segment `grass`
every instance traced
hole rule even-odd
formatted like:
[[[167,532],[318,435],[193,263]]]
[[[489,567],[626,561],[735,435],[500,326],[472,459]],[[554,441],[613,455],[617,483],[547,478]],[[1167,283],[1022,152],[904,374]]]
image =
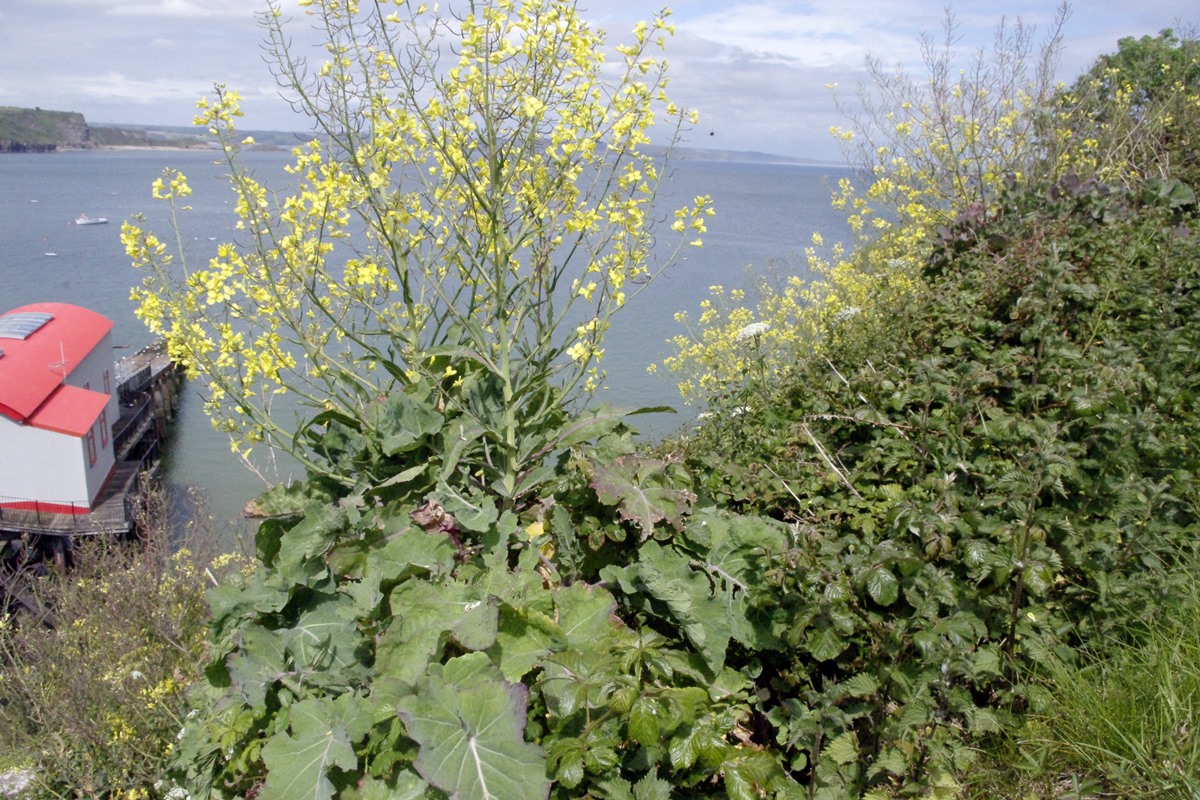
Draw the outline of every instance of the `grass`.
[[[1200,564],[1191,563],[1180,570],[1188,579],[1162,616],[1146,622],[1131,608],[1126,616],[1134,633],[1111,643],[1101,652],[1080,653],[1078,663],[1053,662],[1041,683],[1049,699],[1046,711],[1030,716],[1024,729],[990,754],[989,766],[973,779],[971,797],[1072,798],[1158,798],[1165,800],[1197,800],[1200,796]]]

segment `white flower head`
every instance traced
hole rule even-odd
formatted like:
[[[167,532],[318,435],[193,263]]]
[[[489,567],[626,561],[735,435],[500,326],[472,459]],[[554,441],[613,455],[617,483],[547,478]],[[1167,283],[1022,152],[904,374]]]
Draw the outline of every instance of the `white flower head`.
[[[847,307],[837,312],[834,316],[834,321],[843,321],[852,317],[860,313],[860,308],[856,307]]]
[[[747,325],[740,329],[735,337],[735,342],[740,342],[750,338],[758,336],[764,333],[770,329],[770,324],[766,322],[755,322]]]

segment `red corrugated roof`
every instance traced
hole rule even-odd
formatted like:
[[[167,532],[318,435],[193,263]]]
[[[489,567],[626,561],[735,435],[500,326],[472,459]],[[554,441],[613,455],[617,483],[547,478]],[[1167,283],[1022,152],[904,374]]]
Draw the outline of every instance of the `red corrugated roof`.
[[[34,414],[26,419],[27,424],[34,427],[78,437],[82,437],[88,432],[108,403],[109,396],[103,393],[71,386],[61,386]]]
[[[52,319],[24,340],[0,338],[0,349],[5,353],[0,359],[0,413],[22,422],[28,421],[64,383],[64,376],[78,366],[112,328],[112,322],[96,312],[71,304],[48,302],[27,305],[6,313],[40,312],[52,314]],[[79,426],[74,423],[65,427],[74,429]],[[86,424],[96,419],[94,414]]]

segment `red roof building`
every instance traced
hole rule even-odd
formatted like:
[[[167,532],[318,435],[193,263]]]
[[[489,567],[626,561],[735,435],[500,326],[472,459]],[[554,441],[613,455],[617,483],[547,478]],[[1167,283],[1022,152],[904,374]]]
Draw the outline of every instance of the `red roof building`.
[[[115,464],[111,427],[120,414],[113,381],[111,334],[112,322],[91,310],[64,303],[34,303],[0,315],[0,505],[22,505],[33,501],[87,511]]]

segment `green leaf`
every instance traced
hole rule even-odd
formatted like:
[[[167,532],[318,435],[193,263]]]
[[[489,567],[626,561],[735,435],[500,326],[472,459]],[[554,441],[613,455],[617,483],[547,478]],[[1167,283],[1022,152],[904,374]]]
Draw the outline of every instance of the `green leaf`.
[[[325,698],[304,699],[287,710],[290,732],[277,734],[264,746],[262,756],[268,770],[267,778],[260,796],[261,800],[331,800],[335,791],[328,774],[331,767],[346,770],[353,770],[359,765],[352,743],[364,737],[370,726],[370,713],[363,699],[347,694],[332,700]]]
[[[293,658],[297,669],[305,671],[331,671],[335,673],[358,662],[357,649],[362,645],[362,638],[358,633],[354,622],[355,610],[353,599],[343,595],[314,595],[307,608],[302,611],[292,628],[284,632],[284,645]]]
[[[653,773],[645,776],[632,787],[635,800],[670,800],[672,786],[669,782],[658,777]]]
[[[593,440],[616,429],[631,412],[608,405],[603,405],[598,407],[586,410],[569,421],[556,435],[550,445],[545,448],[544,454],[554,450],[561,449]]]
[[[843,683],[844,688],[851,697],[859,698],[868,697],[876,693],[879,688],[878,680],[872,675],[865,673],[858,673]]]
[[[751,620],[748,614],[749,598],[761,588],[764,564],[775,554],[786,549],[786,536],[773,520],[750,516],[719,514],[705,508],[692,515],[686,531],[688,537],[702,547],[707,546],[707,553],[701,563],[708,575],[715,597],[719,597],[729,615],[732,637],[754,650],[772,650],[781,647],[779,639],[764,625]]]
[[[461,617],[466,603],[466,587],[456,583],[435,584],[422,580],[413,579],[400,584],[393,590],[389,601],[395,615],[391,624],[381,636],[376,649],[376,675],[386,675],[409,685],[415,684],[433,659],[440,654],[446,636]]]
[[[497,663],[506,679],[513,682],[520,681],[525,674],[553,651],[564,649],[567,645],[567,639],[561,627],[549,617],[533,609],[525,608],[517,609],[504,604],[500,609],[498,630],[495,643],[489,652]]]
[[[651,746],[657,743],[659,739],[658,712],[658,704],[653,700],[642,695],[633,704],[628,717],[628,732],[629,738],[645,746]]]
[[[313,483],[304,480],[277,484],[261,494],[249,504],[248,510],[253,517],[276,517],[300,514],[312,500],[315,489]]]
[[[498,628],[499,602],[496,597],[489,597],[470,601],[464,606],[461,616],[452,628],[452,636],[463,647],[469,650],[486,650],[496,643]]]
[[[346,526],[347,516],[345,510],[334,504],[308,506],[302,520],[284,534],[276,564],[281,577],[303,585],[311,586],[328,572],[322,557],[333,545]]]
[[[396,582],[418,575],[427,574],[431,576],[446,575],[453,569],[457,550],[449,536],[438,533],[429,533],[414,527],[392,535],[383,546],[369,553],[364,579],[378,581],[378,585]]]
[[[547,707],[554,714],[563,718],[569,717],[580,708],[596,708],[609,705],[611,688],[623,673],[616,658],[609,652],[607,647],[600,645],[584,651],[572,649],[552,654],[542,663],[542,671],[538,684]]]
[[[371,487],[373,493],[381,489],[410,482],[426,472],[429,468],[428,464],[422,463],[404,470],[395,474],[381,482]]]
[[[528,692],[522,684],[508,684],[482,652],[451,659],[446,665],[432,664],[417,693],[401,700],[398,709],[411,737],[421,748],[413,766],[431,783],[459,800],[546,800],[551,786],[546,774],[546,759],[541,749],[523,739]]]
[[[692,569],[689,560],[664,548],[652,539],[644,544],[639,552],[639,571],[648,591],[667,605],[688,639],[697,649],[713,673],[717,672],[724,663],[725,654],[732,631],[732,612],[721,597],[714,597],[708,577]]]
[[[839,765],[845,765],[860,759],[859,746],[856,734],[852,731],[847,731],[834,739],[822,750],[821,756],[832,760]]]
[[[465,493],[444,483],[439,485],[435,496],[447,513],[452,514],[461,529],[482,533],[486,532],[499,519],[499,513],[493,500],[482,493]]]
[[[342,797],[346,800],[434,800],[434,790],[419,776],[409,770],[401,771],[393,783],[388,783],[369,776],[361,780],[357,786],[343,792]]]
[[[1003,674],[1001,658],[997,649],[991,645],[981,648],[972,655],[971,662],[973,671],[978,675],[988,675],[999,676]]]
[[[443,430],[441,437],[446,451],[442,455],[442,464],[441,469],[437,477],[439,482],[449,482],[465,453],[479,441],[485,434],[485,428],[475,420],[463,417],[459,417],[447,424]]]
[[[868,573],[866,580],[866,587],[869,595],[878,604],[886,607],[891,605],[898,597],[899,583],[892,571],[884,566],[877,566]]]
[[[771,789],[782,784],[792,789],[798,789],[797,785],[787,780],[775,756],[768,752],[747,748],[731,748],[722,767],[725,780],[726,791],[731,800],[758,800],[765,796],[777,796]]]
[[[256,624],[250,624],[238,632],[239,649],[227,659],[230,677],[247,704],[254,708],[265,707],[267,688],[280,678],[288,669],[282,638],[274,631],[266,629]]]
[[[388,456],[394,456],[413,449],[420,445],[423,439],[440,431],[445,420],[430,403],[405,392],[394,392],[382,400],[369,406],[364,412],[364,421],[378,436],[383,453]]]
[[[833,628],[825,626],[821,626],[810,630],[807,641],[807,648],[811,655],[819,661],[826,661],[833,660],[843,652],[847,646],[847,642],[838,635]]]
[[[699,737],[695,728],[689,728],[681,734],[674,737],[670,742],[668,752],[672,767],[678,771],[689,769],[694,765],[700,754],[700,746]]]
[[[577,583],[555,591],[555,601],[558,614],[558,622],[570,647],[583,649],[606,641],[614,630],[613,614],[616,608],[616,603],[612,595],[605,589]]]
[[[683,517],[697,497],[689,491],[672,487],[665,462],[633,455],[625,455],[606,465],[593,465],[590,484],[601,502],[617,508],[622,519],[636,523],[646,538],[651,537],[655,524],[665,521],[680,530],[683,525]]]
[[[869,770],[869,774],[873,775],[883,772],[893,775],[902,775],[909,769],[909,759],[898,747],[888,747],[876,759]]]

